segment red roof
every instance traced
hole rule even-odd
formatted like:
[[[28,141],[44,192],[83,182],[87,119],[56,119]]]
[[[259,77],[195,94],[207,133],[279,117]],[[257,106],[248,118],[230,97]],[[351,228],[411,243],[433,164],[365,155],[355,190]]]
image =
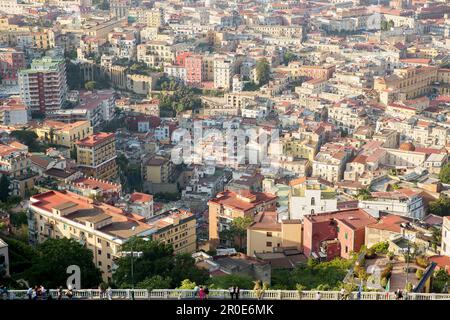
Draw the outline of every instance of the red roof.
[[[153,196],[148,194],[137,192],[133,192],[135,193],[131,194],[130,201],[133,202],[143,203],[152,201],[153,200]]]

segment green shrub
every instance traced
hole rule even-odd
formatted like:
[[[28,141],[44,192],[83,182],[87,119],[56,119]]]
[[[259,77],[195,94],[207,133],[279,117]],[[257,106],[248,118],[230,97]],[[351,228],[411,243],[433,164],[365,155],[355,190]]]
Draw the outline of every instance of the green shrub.
[[[388,252],[389,246],[389,242],[387,241],[384,241],[377,243],[372,246],[369,250],[372,249],[375,253],[382,254],[387,254]]]
[[[410,282],[408,282],[405,289],[407,292],[412,292],[413,288],[414,288],[412,283]]]
[[[381,278],[384,278],[389,279],[391,275],[393,269],[393,265],[390,263],[388,264],[387,264],[385,268],[382,272],[381,274]]]
[[[426,257],[422,256],[417,256],[415,261],[417,265],[423,268],[426,268],[428,265],[428,259],[427,261]]]
[[[367,249],[365,256],[366,259],[372,259],[376,257],[377,256],[375,250],[372,248],[368,248],[370,249]]]
[[[420,269],[417,269],[416,274],[417,279],[419,280],[423,277],[424,271]]]

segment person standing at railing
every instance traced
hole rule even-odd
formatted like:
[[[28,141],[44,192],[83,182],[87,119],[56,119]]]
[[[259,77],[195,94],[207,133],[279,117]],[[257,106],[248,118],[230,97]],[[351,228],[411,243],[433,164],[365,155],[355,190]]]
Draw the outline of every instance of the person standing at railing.
[[[57,300],[62,300],[63,291],[62,286],[60,286],[57,291]]]
[[[72,300],[73,296],[73,292],[71,287],[70,286],[66,293],[66,296],[70,299],[68,300]]]
[[[112,300],[112,288],[109,286],[107,290],[107,292],[108,300]]]
[[[234,285],[229,288],[229,292],[231,300],[233,300],[235,295],[235,289],[236,289]]]
[[[316,294],[316,300],[321,300],[321,294],[322,293],[318,292]]]
[[[31,287],[29,287],[26,294],[27,294],[28,298],[28,300],[32,300],[33,294],[33,288]]]
[[[202,300],[204,299],[205,294],[204,290],[202,286],[200,286],[199,289],[199,299]]]
[[[205,286],[204,291],[204,295],[205,299],[208,299],[209,295],[209,290],[207,286]]]
[[[235,288],[235,299],[238,300],[239,298],[240,293],[240,289],[237,285]]]
[[[41,298],[42,300],[46,300],[47,298],[47,292],[44,286],[42,285],[40,285]]]
[[[194,299],[196,299],[199,294],[199,289],[200,291],[199,286],[196,285],[194,288]]]

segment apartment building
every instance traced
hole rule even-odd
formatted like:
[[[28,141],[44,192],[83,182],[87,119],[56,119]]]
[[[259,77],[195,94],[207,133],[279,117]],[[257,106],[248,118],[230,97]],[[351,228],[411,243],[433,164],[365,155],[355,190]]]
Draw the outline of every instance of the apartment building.
[[[200,56],[194,55],[196,56],[190,56],[186,57],[185,61],[186,77],[186,83],[191,84],[200,84],[203,80],[203,60],[201,56]]]
[[[31,111],[44,114],[61,109],[67,93],[67,89],[65,63],[64,59],[47,57],[33,60],[30,69],[20,70],[18,76],[18,81],[20,89],[20,96],[23,102],[29,107]]]
[[[298,158],[308,159],[309,161],[313,161],[319,147],[318,143],[313,141],[296,139],[289,135],[283,138],[283,154],[289,157]]]
[[[151,226],[139,221],[138,216],[124,214],[122,209],[103,203],[95,202],[91,199],[69,192],[49,191],[31,197],[28,210],[28,221],[29,239],[31,244],[38,244],[49,238],[70,238],[86,246],[93,254],[93,262],[102,272],[102,276],[105,281],[111,281],[114,259],[121,257],[121,246],[134,237],[150,237],[153,231]]]
[[[235,63],[234,58],[230,57],[215,57],[214,62],[214,86],[216,89],[220,89],[228,91],[231,89],[232,79],[234,75]]]
[[[175,61],[175,53],[171,44],[167,42],[163,41],[148,41],[147,43],[141,44],[137,46],[137,60],[144,63],[149,66],[154,67],[159,67],[164,66],[165,63],[173,64]]]
[[[145,14],[146,18],[146,23],[148,27],[160,27],[165,23],[164,18],[164,13],[162,9],[156,8],[154,8],[150,10],[146,10]]]
[[[151,182],[156,184],[161,183],[168,183],[171,181],[174,171],[174,169],[170,160],[164,157],[160,156],[151,156],[148,160],[143,162],[142,171],[143,181]]]
[[[278,38],[292,38],[303,39],[303,27],[299,26],[265,25],[255,25],[250,27],[254,32],[259,33],[273,37]]]
[[[365,241],[365,227],[378,221],[366,211],[362,209],[347,209],[338,211],[324,213],[305,216],[303,222],[303,251],[306,257],[333,259],[336,257],[342,257],[348,260],[353,252],[358,252]]]
[[[2,102],[2,105],[0,101],[0,124],[7,125],[23,125],[28,123],[29,118],[29,114],[27,106],[25,105],[19,97],[12,97]]]
[[[305,215],[322,213],[323,212],[337,211],[337,196],[336,191],[329,182],[319,178],[307,177],[302,177],[291,181],[289,184],[290,189],[289,196],[289,219],[302,219]]]
[[[17,84],[18,78],[18,71],[26,67],[25,61],[25,57],[23,52],[16,49],[10,48],[0,48],[0,75],[2,84],[11,85]]]
[[[13,142],[8,145],[6,144],[0,144],[0,172],[9,176],[11,183],[11,194],[14,195],[24,196],[26,191],[34,187],[34,184],[36,176],[31,170],[31,162],[28,153],[28,147],[17,142]]]
[[[77,156],[77,164],[83,173],[92,177],[107,180],[116,180],[118,171],[117,170],[116,157],[117,157],[115,144],[116,140],[114,133],[110,133],[98,132],[100,133],[95,133],[83,139],[76,142]]]
[[[338,182],[342,179],[346,164],[351,156],[353,152],[350,148],[343,147],[327,144],[322,147],[320,152],[315,156],[313,163],[313,167],[312,176],[320,178],[334,183]]]
[[[194,214],[188,211],[176,209],[158,215],[148,220],[147,223],[153,227],[154,231],[152,235],[152,240],[159,241],[172,245],[175,254],[187,253],[191,253],[195,252],[197,248],[196,223],[196,219]]]
[[[450,217],[448,216],[447,216],[443,218],[442,233],[442,235],[441,254],[446,256],[450,256]]]
[[[208,201],[209,213],[209,235],[210,247],[213,248],[220,244],[220,240],[219,233],[224,230],[229,228],[231,223],[235,218],[248,216],[253,218],[258,212],[267,211],[272,211],[275,209],[277,197],[272,194],[260,192],[253,192],[245,190],[241,190],[238,192],[228,190],[218,193],[216,197]]]
[[[425,205],[422,193],[411,189],[400,189],[390,192],[373,192],[370,199],[366,200],[360,200],[357,207],[364,209],[369,209],[373,211],[389,213],[415,219],[422,219],[425,215]]]
[[[332,106],[328,107],[328,121],[347,133],[351,134],[359,127],[368,124],[368,117],[365,110],[364,106],[354,104],[354,103],[341,102]]]
[[[32,39],[33,47],[39,49],[46,50],[51,49],[55,47],[55,34],[52,29],[48,28],[35,28],[30,32]]]
[[[6,276],[9,276],[10,272],[9,271],[9,257],[8,244],[1,239],[0,240],[0,273],[1,275],[4,270]]]
[[[303,77],[315,79],[330,79],[335,71],[335,65],[323,65],[319,66],[307,65],[303,65],[299,62],[291,62],[288,67],[290,72],[291,78],[296,79]]]
[[[72,123],[66,123],[57,121],[47,120],[42,123],[42,126],[36,128],[35,131],[39,139],[48,142],[66,147],[72,149],[75,147],[76,142],[84,139],[92,134],[93,130],[91,126],[89,121],[79,121]]]
[[[152,195],[138,192],[135,192],[130,195],[129,204],[129,208],[134,212],[148,219],[154,215],[154,208],[153,197]]]
[[[401,100],[413,99],[417,97],[422,96],[430,92],[433,84],[437,81],[438,68],[433,66],[419,66],[415,67],[410,67],[398,69],[395,69],[393,74],[384,77],[376,78],[374,81],[374,89],[380,93],[387,90],[393,91],[398,94]]]
[[[303,250],[303,245],[302,224],[300,220],[279,220],[277,212],[271,211],[265,211],[255,214],[254,221],[247,229],[247,256],[254,257],[259,253],[270,253],[278,249],[285,248]]]

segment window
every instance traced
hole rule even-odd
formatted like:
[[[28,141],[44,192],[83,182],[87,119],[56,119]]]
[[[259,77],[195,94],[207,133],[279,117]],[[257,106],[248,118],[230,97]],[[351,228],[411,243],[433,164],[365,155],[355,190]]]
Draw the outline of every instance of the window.
[[[111,257],[111,256],[108,252],[107,254],[107,259],[110,259]]]
[[[347,241],[348,238],[348,233],[344,233],[346,234],[344,236]]]
[[[345,246],[345,253],[348,253],[348,246]]]
[[[267,237],[272,237],[272,232],[268,232],[266,233]]]
[[[102,266],[102,262],[100,260],[98,263],[99,266]]]
[[[311,206],[315,206],[315,197],[311,197]]]
[[[272,242],[266,242],[266,246],[268,247],[272,247]]]
[[[102,251],[100,250],[98,250],[98,255],[101,255],[102,253]]]

